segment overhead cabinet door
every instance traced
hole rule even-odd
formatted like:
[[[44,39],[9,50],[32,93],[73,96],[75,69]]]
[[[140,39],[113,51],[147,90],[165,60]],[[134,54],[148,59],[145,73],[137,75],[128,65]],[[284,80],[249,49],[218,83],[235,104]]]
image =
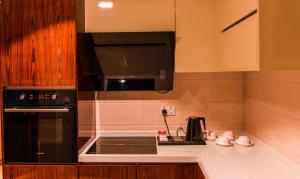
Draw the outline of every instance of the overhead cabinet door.
[[[216,49],[216,58],[218,62],[218,71],[255,71],[259,70],[259,26],[258,7],[257,0],[219,0],[215,2],[216,4]]]
[[[259,57],[258,50],[259,52],[258,43],[258,19],[257,14],[252,16],[247,19],[221,34],[218,45],[219,50],[220,70],[223,71],[253,71],[259,70]]]
[[[216,22],[218,30],[222,30],[242,17],[248,14],[254,10],[257,9],[257,0],[217,0],[216,3],[216,10],[217,22]]]

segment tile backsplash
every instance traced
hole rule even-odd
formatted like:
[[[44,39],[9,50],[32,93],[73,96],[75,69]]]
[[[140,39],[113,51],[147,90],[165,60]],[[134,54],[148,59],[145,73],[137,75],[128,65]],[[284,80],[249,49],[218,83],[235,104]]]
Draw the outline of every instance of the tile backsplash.
[[[275,71],[273,72],[250,72],[245,74],[245,127],[246,131],[254,135],[262,140],[294,161],[300,164],[300,85],[300,71]]]
[[[206,118],[207,128],[215,130],[226,129],[242,130],[244,125],[244,73],[235,72],[233,73],[181,73],[175,74],[174,89],[168,93],[162,94],[153,91],[139,92],[98,92],[97,97],[97,101],[79,100],[79,129],[80,133],[87,133],[97,127],[98,130],[106,131],[107,130],[133,130],[144,131],[165,129],[164,123],[161,114],[161,106],[174,106],[176,109],[176,116],[171,116],[167,118],[171,130],[176,130],[179,126],[186,127],[186,118],[189,116],[203,116]],[[98,110],[98,115],[93,112],[94,107]]]
[[[174,106],[176,109],[176,116],[169,116],[168,120],[171,130],[175,130],[180,126],[186,127],[186,118],[189,116],[205,116],[208,129],[217,130],[224,130],[228,129],[239,130],[245,130],[249,133],[259,138],[300,165],[300,71],[268,71],[270,72],[222,73],[180,73],[175,75],[174,86],[174,90],[166,94],[161,94],[157,92],[98,92],[97,100],[83,100],[79,101],[79,130],[81,134],[88,134],[96,129],[104,131],[116,130],[121,131],[131,130],[138,131],[144,131],[165,129],[163,120],[160,110],[162,106]]]

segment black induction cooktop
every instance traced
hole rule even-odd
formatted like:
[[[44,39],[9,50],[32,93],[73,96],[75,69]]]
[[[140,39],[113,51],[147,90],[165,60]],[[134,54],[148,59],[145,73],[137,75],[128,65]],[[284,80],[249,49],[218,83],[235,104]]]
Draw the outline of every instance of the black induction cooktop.
[[[107,154],[122,155],[151,154],[157,154],[156,138],[154,137],[99,137],[87,152],[86,154]]]

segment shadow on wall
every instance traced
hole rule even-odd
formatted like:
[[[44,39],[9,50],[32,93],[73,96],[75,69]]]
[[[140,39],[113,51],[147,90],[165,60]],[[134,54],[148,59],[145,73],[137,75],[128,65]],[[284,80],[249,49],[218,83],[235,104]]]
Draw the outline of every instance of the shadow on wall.
[[[73,27],[75,24],[75,3],[71,0],[0,0],[0,60],[2,80],[3,84],[13,81],[18,81],[23,75],[23,79],[47,78],[47,73],[53,72],[50,65],[55,65],[57,71],[61,70],[62,75],[63,77],[65,72],[63,70],[65,63],[63,62],[73,48],[75,49],[75,31]],[[11,70],[15,70],[19,74],[17,78],[11,79]],[[71,38],[68,32],[74,34]],[[38,68],[42,68],[44,72],[39,71]],[[49,61],[44,61],[41,59],[49,59]],[[75,51],[70,54],[75,55]],[[24,72],[26,68],[28,72]],[[74,41],[74,44],[69,43]],[[50,81],[52,79],[46,79]]]

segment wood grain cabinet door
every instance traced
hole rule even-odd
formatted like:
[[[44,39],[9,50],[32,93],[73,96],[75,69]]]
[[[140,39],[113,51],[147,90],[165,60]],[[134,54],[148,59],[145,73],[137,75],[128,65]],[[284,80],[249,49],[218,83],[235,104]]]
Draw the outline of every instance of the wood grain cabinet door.
[[[92,165],[85,165],[83,166],[79,166],[79,179],[136,179],[136,166],[132,165],[132,166],[112,166]]]
[[[194,164],[188,165],[189,164],[185,165],[146,165],[138,166],[137,171],[137,179],[204,179],[203,175],[200,174],[202,173],[196,173],[200,171],[196,169]]]
[[[78,172],[77,169],[77,165],[25,165],[12,165],[8,166],[4,166],[4,170],[3,175],[4,179],[77,179]]]
[[[38,86],[75,86],[76,82],[76,45],[75,37],[76,33],[75,26],[75,0],[1,0],[0,7],[0,60],[2,81],[4,85],[23,86],[27,86],[31,85]]]

